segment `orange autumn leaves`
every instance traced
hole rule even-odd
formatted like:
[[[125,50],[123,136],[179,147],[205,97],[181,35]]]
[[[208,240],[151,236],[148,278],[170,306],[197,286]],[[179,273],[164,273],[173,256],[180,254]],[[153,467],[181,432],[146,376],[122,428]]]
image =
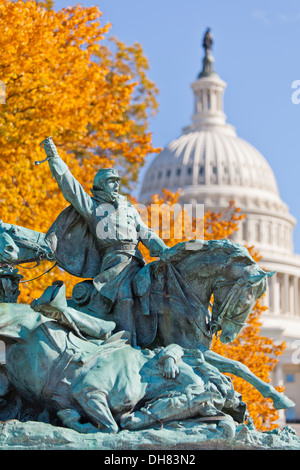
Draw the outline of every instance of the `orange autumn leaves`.
[[[170,247],[181,241],[186,241],[195,238],[208,240],[213,239],[220,239],[227,238],[238,230],[239,223],[244,217],[232,201],[223,213],[217,213],[207,210],[203,215],[203,220],[196,220],[196,217],[189,213],[189,203],[183,206],[177,202],[181,191],[174,193],[164,188],[162,196],[157,194],[153,195],[151,203],[140,211],[142,219],[150,225],[163,238],[165,243]],[[141,244],[140,249],[146,261],[152,260],[147,249]],[[136,200],[132,201],[139,207]]]
[[[157,108],[155,85],[147,78],[148,63],[139,44],[128,47],[118,40],[108,41],[107,36],[110,26],[101,24],[101,13],[97,7],[84,8],[79,5],[58,11],[47,10],[33,2],[0,0],[0,79],[6,86],[6,103],[0,107],[0,146],[1,150],[0,169],[1,175],[0,200],[5,202],[1,207],[1,219],[6,222],[18,224],[44,232],[66,204],[46,165],[34,166],[34,161],[43,159],[45,155],[39,144],[45,137],[52,135],[62,157],[71,168],[74,175],[79,178],[85,189],[91,188],[95,168],[117,166],[124,175],[123,183],[129,187],[135,182],[146,155],[155,151],[151,143],[151,135],[148,131],[148,118]]]
[[[0,191],[1,211],[0,218],[5,222],[23,226],[45,233],[66,204],[56,182],[52,177],[47,163],[35,167],[34,162],[46,158],[39,144],[45,137],[52,136],[61,156],[87,191],[91,188],[95,172],[100,167],[117,167],[123,176],[123,189],[130,191],[135,183],[146,156],[156,151],[152,146],[148,123],[149,118],[157,109],[157,89],[147,76],[149,65],[139,44],[128,46],[116,39],[108,39],[109,24],[101,25],[101,13],[97,7],[86,8],[81,6],[69,7],[56,12],[49,7],[49,2],[17,1],[0,0],[0,79],[5,85],[5,104],[0,104],[0,168],[1,180]],[[32,284],[22,283],[21,301],[30,301],[30,290],[35,289],[36,295],[40,295],[45,282],[42,278]],[[48,262],[32,271],[20,270],[26,279],[35,277],[50,267]],[[70,279],[56,269],[49,275],[48,282],[57,275]]]

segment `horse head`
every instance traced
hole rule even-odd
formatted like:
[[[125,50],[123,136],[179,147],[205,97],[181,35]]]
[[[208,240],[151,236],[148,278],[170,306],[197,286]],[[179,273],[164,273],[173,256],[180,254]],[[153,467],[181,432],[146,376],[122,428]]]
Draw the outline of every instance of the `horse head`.
[[[173,289],[179,301],[182,300],[183,304],[187,307],[189,320],[193,311],[193,334],[202,340],[206,335],[210,342],[213,335],[221,331],[221,341],[225,343],[232,342],[239,334],[256,302],[265,292],[267,288],[267,278],[273,273],[268,273],[261,269],[244,246],[243,246],[226,239],[224,240],[216,240],[189,242],[183,242],[176,245],[167,252],[166,261],[172,268],[170,272],[178,276],[173,275],[174,281],[170,278],[176,288],[178,293]],[[213,306],[211,315],[208,310],[213,294]]]
[[[267,279],[275,273],[269,273],[260,268],[256,262],[246,254],[244,257],[240,257],[235,259],[224,268],[222,275],[216,282],[214,292],[214,300],[212,312],[212,321],[211,326],[213,334],[221,330],[220,339],[222,343],[226,344],[235,340],[244,326],[257,300],[266,292],[267,286]]]
[[[3,223],[5,222],[0,221],[0,264],[16,265],[21,263],[38,262],[44,260],[54,260],[54,256],[45,238],[45,234],[24,227]]]
[[[0,263],[14,264],[12,263],[16,261],[17,261],[19,254],[19,249],[18,247],[12,238],[7,232],[4,227],[1,221],[0,222]]]

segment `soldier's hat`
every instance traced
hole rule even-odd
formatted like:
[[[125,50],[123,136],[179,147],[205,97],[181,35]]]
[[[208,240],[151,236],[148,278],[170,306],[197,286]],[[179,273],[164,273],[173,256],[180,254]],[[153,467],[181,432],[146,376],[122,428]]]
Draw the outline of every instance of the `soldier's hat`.
[[[121,179],[118,173],[118,170],[110,169],[100,169],[97,173],[94,179],[93,186],[96,189],[100,186],[102,182],[110,178],[116,179],[119,180]]]

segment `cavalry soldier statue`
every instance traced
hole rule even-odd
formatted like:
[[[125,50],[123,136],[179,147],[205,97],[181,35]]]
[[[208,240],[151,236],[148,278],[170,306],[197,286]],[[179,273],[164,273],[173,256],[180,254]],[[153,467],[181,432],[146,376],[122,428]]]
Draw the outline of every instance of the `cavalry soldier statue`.
[[[90,314],[109,320],[113,311],[120,329],[131,332],[131,344],[136,345],[135,330],[133,280],[145,263],[141,253],[137,248],[140,241],[149,249],[151,256],[162,257],[168,248],[160,237],[144,223],[135,207],[128,201],[126,197],[119,194],[120,177],[117,171],[113,169],[100,169],[95,176],[92,191],[93,196],[88,195],[71,173],[66,164],[60,157],[51,138],[47,138],[41,144],[47,155],[47,159],[53,176],[56,180],[65,198],[71,205],[60,214],[49,230],[46,236],[59,266],[68,272],[79,277],[93,280],[93,288],[88,308]],[[140,303],[144,319],[149,315],[149,297],[150,281],[143,276],[141,282]]]

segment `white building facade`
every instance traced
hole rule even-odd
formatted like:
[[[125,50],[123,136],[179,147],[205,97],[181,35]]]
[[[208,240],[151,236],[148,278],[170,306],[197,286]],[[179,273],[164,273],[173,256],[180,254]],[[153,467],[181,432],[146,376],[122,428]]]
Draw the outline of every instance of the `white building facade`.
[[[204,204],[204,208],[218,212],[226,210],[233,199],[246,217],[232,240],[248,246],[254,245],[262,257],[260,264],[266,271],[277,271],[269,280],[269,288],[264,301],[268,307],[262,318],[261,334],[280,342],[285,341],[286,349],[273,373],[272,381],[273,385],[285,385],[287,394],[296,404],[295,408],[288,410],[285,414],[287,421],[300,421],[300,255],[294,254],[293,241],[293,231],[296,221],[290,213],[286,204],[281,200],[275,177],[269,164],[259,151],[246,141],[238,137],[233,126],[227,123],[223,108],[223,97],[226,85],[213,69],[213,59],[209,47],[206,43],[202,71],[192,86],[194,94],[194,111],[191,124],[183,129],[182,135],[170,142],[153,161],[146,172],[142,185],[139,199],[141,203],[149,202],[153,193],[160,193],[165,188],[175,192],[181,187],[179,202],[183,204]]]

